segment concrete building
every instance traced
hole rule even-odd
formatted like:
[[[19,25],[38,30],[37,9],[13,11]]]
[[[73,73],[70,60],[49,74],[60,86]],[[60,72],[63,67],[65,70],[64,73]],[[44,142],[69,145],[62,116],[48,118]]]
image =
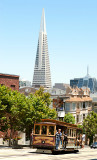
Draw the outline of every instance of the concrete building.
[[[47,35],[46,31],[45,16],[44,9],[43,9],[41,21],[40,30],[38,43],[37,50],[35,65],[33,79],[32,87],[38,87],[42,86],[46,88],[51,88],[51,82],[50,67],[49,61],[48,48]]]
[[[31,87],[31,82],[27,80],[23,79],[19,79],[19,88],[26,87]]]
[[[54,88],[62,90],[66,90],[68,86],[69,88],[70,85],[69,84],[61,83],[54,83],[56,84],[52,87]]]
[[[3,85],[4,85],[12,89],[13,90],[19,90],[19,76],[18,75],[14,75],[8,74],[0,73],[0,84]]]

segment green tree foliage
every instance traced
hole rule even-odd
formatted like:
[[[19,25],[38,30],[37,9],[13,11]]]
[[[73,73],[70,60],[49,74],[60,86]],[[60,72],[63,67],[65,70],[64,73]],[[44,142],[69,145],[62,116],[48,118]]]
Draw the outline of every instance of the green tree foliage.
[[[49,108],[50,102],[50,94],[48,93],[44,93],[44,92],[43,88],[40,88],[35,94],[31,94],[27,97],[23,94],[22,94],[17,91],[13,91],[10,89],[4,86],[0,86],[0,125],[1,131],[8,131],[6,130],[10,129],[10,140],[12,137],[12,132],[13,130],[16,131],[20,130],[21,131],[29,130],[29,134],[32,131],[33,125],[35,122],[39,122],[42,118],[50,118],[55,119],[57,114],[55,110]]]
[[[93,111],[89,113],[83,122],[83,127],[85,130],[85,132],[90,141],[90,145],[93,141],[93,137],[96,133],[97,135],[97,114]]]
[[[44,101],[45,105],[49,107],[49,106],[51,103],[50,94],[48,92],[44,92],[44,88],[40,87],[40,89],[35,92],[34,96],[39,97]]]
[[[75,124],[75,118],[74,117],[71,113],[67,113],[64,117],[64,122],[69,123]]]
[[[12,132],[17,131],[15,130],[19,130],[20,126],[20,120],[18,116],[18,114],[17,107],[18,109],[21,105],[22,107],[25,102],[24,98],[26,99],[24,95],[19,93],[20,92],[14,91],[13,91],[5,86],[0,86],[0,130],[7,133],[6,134],[7,138],[9,138],[9,145],[10,145],[12,137]],[[10,132],[10,136],[8,137],[8,133],[7,132],[9,128]]]
[[[51,102],[50,98],[50,94],[46,92],[45,93],[43,88],[41,88],[37,91],[36,91],[34,95],[30,94],[28,98],[29,99],[31,104],[32,104],[34,110],[33,121],[34,122],[38,122],[42,119],[46,118],[55,119],[57,115],[55,109],[50,109],[49,106]]]

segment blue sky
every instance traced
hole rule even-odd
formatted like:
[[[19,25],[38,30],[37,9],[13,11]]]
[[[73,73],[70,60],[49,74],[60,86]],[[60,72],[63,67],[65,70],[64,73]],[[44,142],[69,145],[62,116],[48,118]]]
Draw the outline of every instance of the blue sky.
[[[48,43],[50,63],[51,75],[52,80],[52,84],[60,82],[61,83],[69,83],[70,79],[77,77],[82,77],[86,75],[87,65],[89,65],[89,72],[92,77],[97,77],[97,0],[0,0],[0,73],[16,74],[25,79],[32,81],[33,77],[34,67],[38,40],[42,10],[43,7],[45,11],[46,24]]]

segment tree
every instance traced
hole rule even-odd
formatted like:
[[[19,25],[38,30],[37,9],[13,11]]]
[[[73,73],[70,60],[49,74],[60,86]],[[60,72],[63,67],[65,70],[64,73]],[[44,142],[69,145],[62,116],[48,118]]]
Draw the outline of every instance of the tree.
[[[21,122],[20,124],[20,118],[19,120],[17,109],[19,106],[23,106],[24,102],[25,104],[25,99],[26,99],[24,95],[19,93],[18,91],[13,91],[7,87],[5,86],[0,86],[0,112],[1,110],[0,115],[0,127],[1,131],[6,132],[7,139],[8,137],[9,139],[9,146],[11,145],[12,133],[12,132],[17,131],[19,130]],[[8,133],[9,130],[9,135]]]
[[[65,114],[64,118],[64,122],[69,123],[75,124],[75,120],[74,116],[70,113],[66,113],[68,114]]]
[[[97,132],[97,113],[96,113],[93,111],[91,111],[87,116],[83,122],[83,127],[85,130],[85,132],[90,141],[89,142],[90,145],[93,141],[93,137]]]
[[[10,132],[10,141],[8,142],[11,142],[12,136],[12,131],[28,131],[29,133],[29,137],[32,130],[33,126],[35,122],[39,122],[41,119],[46,118],[51,118],[55,119],[57,114],[55,110],[49,108],[50,102],[50,94],[48,93],[44,93],[44,91],[41,87],[35,94],[31,94],[27,97],[23,94],[22,94],[17,91],[13,91],[10,89],[4,86],[0,86],[0,112],[1,110],[0,119],[0,127],[2,131],[7,131],[9,128]]]
[[[41,98],[45,103],[45,105],[49,107],[49,106],[51,103],[50,94],[48,92],[44,92],[44,88],[42,87],[40,87],[40,89],[36,91],[34,95],[37,97],[41,97]]]
[[[30,133],[33,127],[33,125],[36,121],[37,122],[41,121],[41,119],[45,119],[47,118],[52,119],[56,119],[57,115],[56,110],[54,109],[50,109],[49,106],[51,102],[50,98],[50,94],[46,92],[45,93],[43,88],[40,88],[39,90],[34,93],[36,94],[31,94],[28,96],[29,102],[30,100],[31,110],[33,107],[33,117],[32,114],[30,119],[28,120],[30,120],[29,123],[30,121],[29,126],[27,122],[27,126],[26,130],[28,130],[28,125],[29,127]],[[32,122],[32,126],[31,124]]]
[[[46,92],[45,93],[43,88],[40,88],[39,90],[34,93],[36,94],[31,94],[27,97],[26,98],[23,104],[22,105],[18,105],[14,107],[14,114],[16,114],[19,120],[19,126],[20,128],[18,129],[22,130],[25,129],[26,133],[28,133],[30,138],[30,136],[33,128],[34,123],[37,122],[41,121],[41,119],[49,118],[56,119],[57,114],[55,110],[56,109],[50,109],[49,106],[51,101],[50,98],[50,94]],[[21,102],[18,103],[21,104]],[[17,102],[16,103],[17,105]]]

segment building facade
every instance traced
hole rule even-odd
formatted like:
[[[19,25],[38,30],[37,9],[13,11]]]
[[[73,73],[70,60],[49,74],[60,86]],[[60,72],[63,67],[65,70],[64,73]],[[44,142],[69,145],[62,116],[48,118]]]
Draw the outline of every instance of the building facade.
[[[39,36],[37,50],[35,65],[33,79],[32,87],[38,87],[42,86],[46,88],[51,88],[51,82],[50,67],[49,61],[48,48],[47,35],[46,31],[45,16],[44,9],[43,9],[41,21]]]
[[[13,90],[19,90],[19,76],[17,75],[13,75],[0,73],[0,84],[3,85],[4,85],[12,89]]]
[[[23,79],[19,79],[19,88],[26,87],[31,87],[31,82],[27,80]]]
[[[28,86],[19,88],[19,92],[22,94],[24,94],[27,98],[29,95],[30,94],[34,94],[35,93],[37,89],[36,89],[32,87],[26,87]]]
[[[52,87],[54,88],[62,90],[66,90],[70,85],[69,84],[61,83],[54,83],[56,84]]]
[[[91,92],[90,96],[92,100],[92,110],[97,113],[97,92],[93,94]]]
[[[68,87],[65,95],[63,95],[59,96],[54,99],[53,100],[53,108],[56,108],[56,110],[58,113],[58,119],[60,120],[64,120],[64,118],[65,114],[70,113],[73,115],[75,119],[75,123],[78,124],[82,124],[83,121],[86,117],[91,110],[92,112],[92,100],[89,95],[90,94],[90,90],[88,89],[82,89],[77,87],[75,88]]]

